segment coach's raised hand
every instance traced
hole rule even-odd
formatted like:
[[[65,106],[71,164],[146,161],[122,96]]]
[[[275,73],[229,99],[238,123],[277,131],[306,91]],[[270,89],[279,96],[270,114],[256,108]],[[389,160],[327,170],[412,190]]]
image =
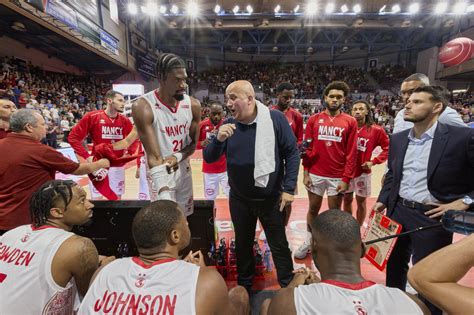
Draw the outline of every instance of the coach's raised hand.
[[[223,142],[227,139],[233,135],[236,128],[236,124],[232,124],[228,123],[230,124],[225,124],[220,127],[218,131],[217,138],[218,141]]]

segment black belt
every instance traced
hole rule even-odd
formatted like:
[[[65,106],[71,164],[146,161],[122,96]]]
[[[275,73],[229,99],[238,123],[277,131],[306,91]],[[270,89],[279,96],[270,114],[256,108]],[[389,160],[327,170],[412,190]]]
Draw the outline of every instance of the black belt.
[[[426,211],[436,208],[437,206],[423,204],[415,201],[405,199],[399,196],[398,198],[398,202],[405,207],[413,209],[416,209]]]

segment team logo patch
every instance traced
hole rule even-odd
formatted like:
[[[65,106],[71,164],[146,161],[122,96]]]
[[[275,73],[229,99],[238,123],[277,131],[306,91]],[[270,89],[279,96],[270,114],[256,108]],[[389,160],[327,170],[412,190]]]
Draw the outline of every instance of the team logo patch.
[[[206,194],[209,195],[209,196],[214,194],[215,190],[210,188],[206,189]]]
[[[31,235],[30,233],[26,233],[21,239],[21,242],[27,242]]]
[[[367,315],[368,313],[367,309],[362,305],[362,301],[358,298],[357,297],[353,297],[353,301],[354,307],[355,310],[358,315]]]
[[[326,141],[326,146],[330,147],[331,145],[332,147],[332,142],[330,141]]]
[[[139,273],[138,276],[137,280],[135,282],[135,286],[138,288],[140,288],[144,286],[144,282],[146,277],[146,274],[143,274]]]
[[[100,123],[103,124],[105,123],[105,120],[104,119],[100,119]]]

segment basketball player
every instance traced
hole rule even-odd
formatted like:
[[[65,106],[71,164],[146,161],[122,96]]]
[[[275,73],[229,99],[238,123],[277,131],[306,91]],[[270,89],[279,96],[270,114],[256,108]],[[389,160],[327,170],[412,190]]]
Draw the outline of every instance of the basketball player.
[[[74,225],[82,225],[91,220],[93,204],[86,199],[86,192],[79,186],[72,181],[54,180],[44,184],[33,194],[30,204],[30,208],[33,224],[23,225],[7,232],[0,238],[0,296],[2,297],[0,305],[0,314],[72,314],[78,307],[78,292],[82,297],[86,293],[89,283],[93,274],[99,266],[99,258],[96,248],[90,239],[82,237],[70,232]],[[111,261],[113,257],[104,259],[103,263]]]
[[[178,260],[178,253],[189,245],[191,237],[186,218],[177,203],[169,200],[160,200],[151,203],[140,210],[136,215],[132,224],[132,234],[139,253],[139,257],[130,257],[118,259],[103,268],[98,270],[82,303],[78,314],[100,314],[109,313],[112,309],[114,314],[130,313],[164,314],[249,314],[248,294],[243,287],[236,287],[228,293],[226,285],[220,274],[214,269],[203,266],[202,255],[199,260],[201,264]]]
[[[325,191],[327,191],[329,207],[340,209],[344,193],[348,188],[350,180],[354,177],[357,155],[357,122],[354,118],[340,110],[349,92],[349,86],[343,81],[333,81],[324,89],[324,100],[326,104],[326,109],[320,113],[311,116],[306,126],[305,139],[312,139],[311,144],[303,158],[304,174],[303,183],[308,191],[309,203],[309,210],[307,214],[307,223],[311,222],[319,212]],[[310,249],[311,234],[309,231],[305,241],[295,252],[295,258],[302,259],[307,255]]]
[[[386,287],[363,278],[361,274],[360,258],[364,256],[365,249],[360,236],[360,228],[355,219],[349,214],[338,209],[330,209],[317,216],[311,223],[313,260],[321,275],[321,281],[315,278],[313,273],[305,269],[296,271],[295,276],[287,288],[280,289],[272,299],[269,306],[267,300],[263,305],[261,314],[283,314],[287,315],[296,314],[431,314],[426,306],[416,298],[398,289]]]
[[[276,89],[278,101],[277,105],[272,107],[273,110],[278,110],[284,113],[297,140],[298,147],[300,147],[303,140],[303,118],[301,114],[290,106],[291,102],[294,98],[294,86],[288,82],[284,82],[279,85]],[[285,205],[285,211],[286,215],[285,220],[285,227],[288,224],[292,209],[291,204]],[[294,192],[297,194],[297,191]]]
[[[102,143],[112,144],[125,138],[132,130],[133,126],[129,119],[121,114],[124,110],[125,102],[123,94],[110,89],[105,96],[106,106],[106,110],[97,110],[89,112],[81,119],[77,125],[73,127],[69,135],[68,141],[77,154],[90,162],[93,160],[94,147],[92,149],[92,155],[89,154],[82,144],[87,135],[91,137],[94,146]],[[117,195],[118,199],[125,193],[125,167],[110,167],[108,172],[110,187],[113,192]],[[102,197],[89,180],[92,199],[98,199]],[[104,176],[105,170],[102,169],[94,174],[98,176]],[[117,155],[123,155],[124,151],[117,153]],[[129,150],[133,151],[133,147]]]
[[[356,195],[357,209],[356,218],[361,226],[365,219],[367,211],[366,198],[371,195],[371,169],[373,165],[381,164],[386,161],[388,157],[389,139],[384,129],[373,122],[373,118],[370,106],[366,101],[355,101],[352,107],[352,115],[357,121],[358,126],[357,151],[357,159],[355,177],[350,182],[349,188],[344,195],[344,210],[351,214],[354,213],[352,211],[353,191]],[[380,145],[382,152],[376,157],[372,158],[373,150]]]
[[[140,140],[143,144],[149,169],[149,183],[151,200],[165,199],[174,200],[180,205],[186,215],[192,214],[193,207],[192,173],[189,161],[189,157],[194,153],[198,139],[201,108],[199,101],[185,94],[187,76],[184,61],[179,57],[173,54],[164,53],[160,55],[155,68],[157,77],[160,82],[160,88],[152,91],[142,96],[132,104],[132,115]]]
[[[16,108],[15,104],[11,101],[7,99],[0,99],[0,139],[4,139],[9,131],[9,120],[11,115],[16,111]]]
[[[204,195],[207,200],[215,200],[219,192],[219,187],[220,185],[225,195],[228,197],[230,188],[229,189],[228,178],[226,168],[226,158],[225,154],[220,157],[218,161],[211,163],[207,163],[203,158],[202,166],[202,170],[204,177]],[[223,107],[218,101],[212,101],[210,108],[210,113],[209,117],[200,123],[200,128],[199,137],[197,145],[197,149],[202,149],[206,147],[212,139],[212,138],[216,136],[219,128],[223,122]]]

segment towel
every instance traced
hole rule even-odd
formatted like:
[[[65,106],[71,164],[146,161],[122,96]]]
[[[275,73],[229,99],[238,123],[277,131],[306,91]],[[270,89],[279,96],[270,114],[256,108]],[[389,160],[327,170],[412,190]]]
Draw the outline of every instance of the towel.
[[[270,115],[270,110],[265,105],[258,101],[256,101],[257,111],[256,123],[257,123],[256,131],[255,152],[255,163],[254,174],[255,186],[258,187],[265,188],[268,183],[270,174],[275,171],[275,135],[273,126],[273,122]]]

